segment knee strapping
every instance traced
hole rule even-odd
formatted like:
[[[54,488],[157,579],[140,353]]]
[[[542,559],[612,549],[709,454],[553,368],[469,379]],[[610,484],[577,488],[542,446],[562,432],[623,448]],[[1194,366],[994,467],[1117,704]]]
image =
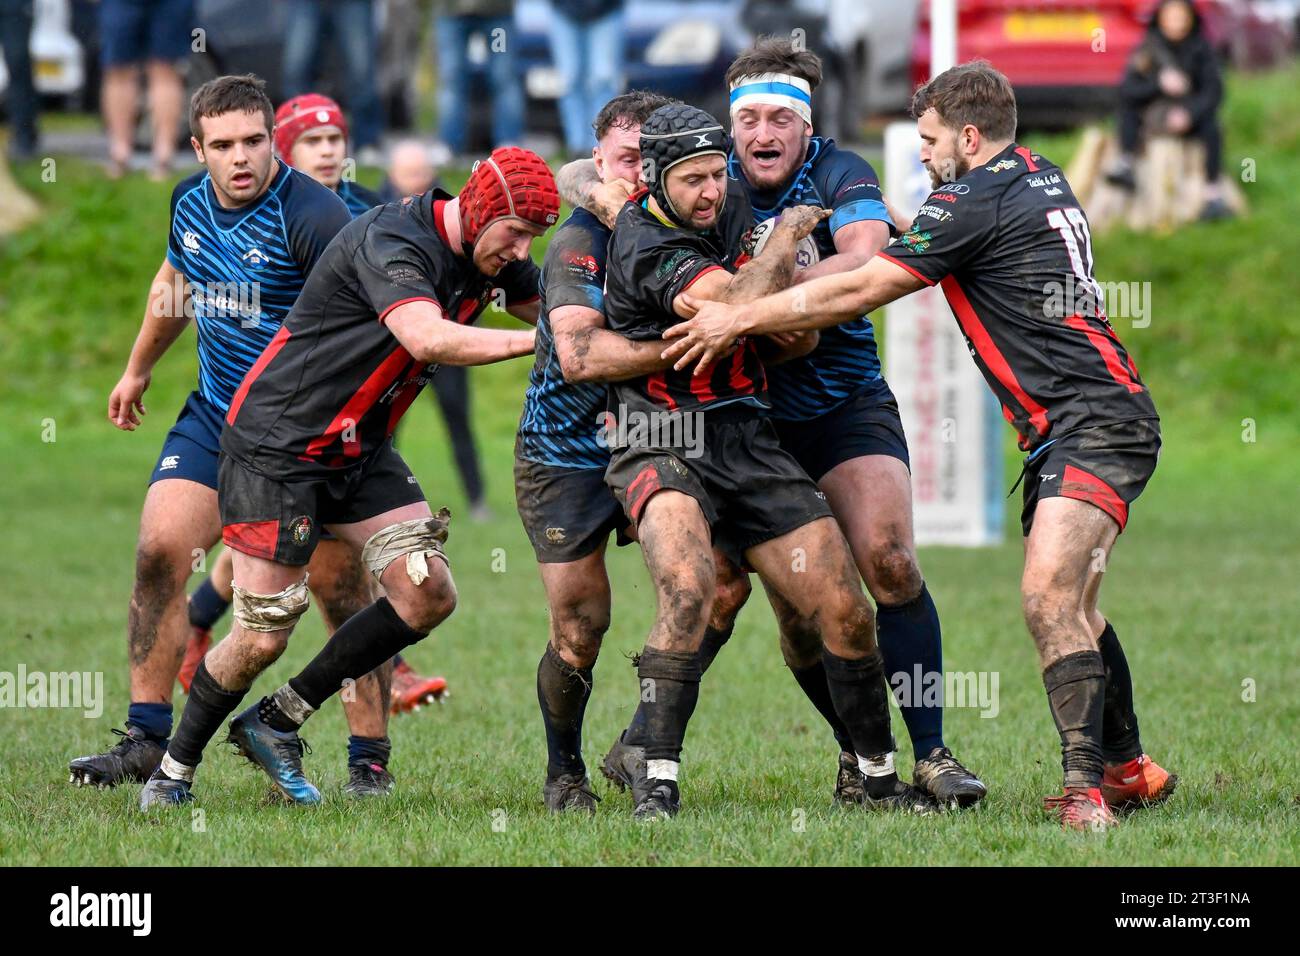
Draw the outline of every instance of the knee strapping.
[[[310,599],[307,585],[308,575],[304,574],[303,579],[275,594],[263,595],[248,591],[232,583],[234,615],[237,622],[246,630],[262,632],[273,632],[291,628],[309,607]]]
[[[450,511],[444,507],[431,517],[409,520],[389,526],[374,534],[365,544],[362,551],[362,559],[376,580],[381,581],[385,569],[398,557],[406,557],[406,574],[417,587],[429,577],[427,557],[436,556],[449,566],[449,560],[441,548],[449,533]]]

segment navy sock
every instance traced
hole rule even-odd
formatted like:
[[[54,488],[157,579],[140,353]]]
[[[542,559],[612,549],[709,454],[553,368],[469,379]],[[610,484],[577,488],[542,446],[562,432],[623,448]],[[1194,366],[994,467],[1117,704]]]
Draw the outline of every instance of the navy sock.
[[[391,754],[392,745],[390,737],[375,738],[361,737],[353,735],[348,737],[348,764],[378,764],[386,767]]]
[[[920,592],[913,600],[900,605],[878,604],[876,616],[877,626],[877,641],[891,688],[895,686],[894,675],[905,674],[910,691],[906,700],[896,697],[917,759],[925,758],[935,747],[943,747],[943,671],[940,617],[924,582]],[[937,680],[940,688],[938,703],[927,706],[924,702],[925,681]]]
[[[173,709],[170,703],[133,703],[129,707],[126,723],[128,727],[136,727],[149,737],[161,742],[165,747],[173,725]]]
[[[212,584],[211,578],[207,576],[189,597],[188,614],[191,625],[208,631],[219,621],[229,607],[230,602],[221,597]]]

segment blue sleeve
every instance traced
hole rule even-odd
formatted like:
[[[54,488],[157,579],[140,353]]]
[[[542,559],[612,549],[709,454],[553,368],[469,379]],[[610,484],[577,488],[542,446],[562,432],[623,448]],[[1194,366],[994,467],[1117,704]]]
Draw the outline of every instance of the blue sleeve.
[[[286,198],[283,212],[287,239],[291,253],[305,276],[309,274],[325,249],[342,228],[352,221],[352,216],[343,200],[332,190],[305,177],[292,183],[293,189]]]
[[[867,161],[851,151],[837,149],[826,165],[823,195],[828,198],[829,207],[833,210],[829,225],[832,236],[842,227],[851,223],[872,220],[884,222],[893,237],[897,232],[885,206],[877,174]]]
[[[176,211],[181,198],[202,181],[207,171],[200,172],[185,178],[174,187],[170,201],[168,245],[166,256],[167,261],[179,272],[184,272],[182,237],[178,235],[178,230],[176,224]]]

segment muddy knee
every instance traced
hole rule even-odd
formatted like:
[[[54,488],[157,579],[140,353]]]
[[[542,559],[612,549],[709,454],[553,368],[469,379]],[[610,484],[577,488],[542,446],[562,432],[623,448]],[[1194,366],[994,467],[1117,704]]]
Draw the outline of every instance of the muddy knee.
[[[913,600],[920,594],[923,582],[922,576],[914,555],[907,549],[896,543],[881,549],[871,556],[870,573],[871,592],[878,602],[889,605],[901,605]]]

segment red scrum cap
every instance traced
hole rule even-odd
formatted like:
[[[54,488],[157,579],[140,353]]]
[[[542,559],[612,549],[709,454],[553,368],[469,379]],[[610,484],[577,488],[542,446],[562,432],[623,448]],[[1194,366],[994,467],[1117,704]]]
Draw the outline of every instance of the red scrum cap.
[[[324,126],[334,126],[340,129],[345,139],[348,135],[348,127],[341,108],[333,99],[320,94],[308,93],[290,99],[280,106],[275,115],[274,145],[281,159],[291,165],[291,150],[297,140],[309,130]]]
[[[502,218],[518,218],[546,230],[558,220],[560,201],[554,177],[544,160],[530,150],[516,147],[502,147],[494,150],[487,159],[476,162],[467,182],[459,194],[459,213],[465,247],[471,251],[484,230],[492,223]]]

